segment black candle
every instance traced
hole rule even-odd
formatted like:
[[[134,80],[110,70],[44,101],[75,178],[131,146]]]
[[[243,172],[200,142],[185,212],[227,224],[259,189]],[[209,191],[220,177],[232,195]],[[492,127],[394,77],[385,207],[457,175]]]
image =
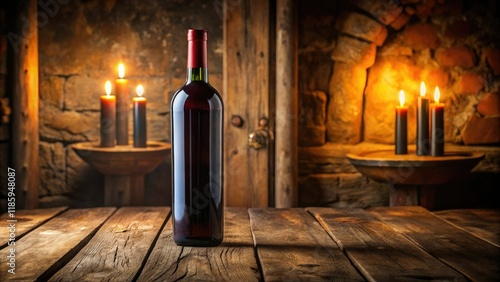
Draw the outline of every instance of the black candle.
[[[110,95],[111,91],[111,83],[107,80],[105,87],[106,95],[100,96],[101,108],[100,127],[101,143],[101,147],[115,147],[115,117],[116,101],[116,97]]]
[[[146,103],[147,101],[145,97],[142,97],[144,90],[143,85],[138,85],[136,90],[138,97],[133,97],[133,103],[134,111],[133,109],[134,125],[134,147],[147,147],[147,138],[146,115]]]
[[[408,107],[404,106],[405,98],[403,90],[401,90],[399,98],[400,100],[400,106],[396,106],[396,123],[395,146],[395,154],[407,154],[408,151],[407,146],[407,117]]]
[[[430,109],[431,115],[431,156],[444,156],[444,104],[439,104],[440,92],[437,86],[434,95],[435,102],[431,105]]]
[[[420,97],[418,97],[417,108],[417,143],[416,145],[417,155],[429,155],[429,111],[429,99],[425,97],[426,91],[424,82],[422,81],[420,89]]]

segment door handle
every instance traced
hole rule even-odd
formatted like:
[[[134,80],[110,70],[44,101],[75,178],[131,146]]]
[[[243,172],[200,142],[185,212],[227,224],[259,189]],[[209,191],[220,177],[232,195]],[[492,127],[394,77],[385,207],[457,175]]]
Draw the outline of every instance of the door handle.
[[[248,147],[258,150],[268,147],[270,141],[274,140],[274,135],[272,131],[269,130],[268,125],[268,119],[266,118],[261,118],[259,121],[259,128],[248,135]]]

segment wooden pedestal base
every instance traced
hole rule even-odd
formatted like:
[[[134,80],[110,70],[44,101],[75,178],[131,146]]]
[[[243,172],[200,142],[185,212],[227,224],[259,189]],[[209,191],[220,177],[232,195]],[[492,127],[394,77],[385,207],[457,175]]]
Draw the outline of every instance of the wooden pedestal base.
[[[435,202],[435,187],[422,185],[397,185],[392,185],[390,195],[390,206],[422,206],[429,210],[434,210]]]
[[[115,175],[105,175],[105,206],[137,206],[144,205],[144,190],[145,192],[144,181],[145,175],[133,175],[129,176]]]
[[[146,148],[137,148],[130,146],[117,146],[109,148],[103,148],[90,142],[73,144],[72,147],[81,158],[101,172],[105,177],[105,185],[104,198],[105,206],[137,206],[144,205],[144,196],[145,190],[144,183],[145,175],[153,170],[163,161],[168,157],[171,149],[171,145],[167,143],[149,141]]]

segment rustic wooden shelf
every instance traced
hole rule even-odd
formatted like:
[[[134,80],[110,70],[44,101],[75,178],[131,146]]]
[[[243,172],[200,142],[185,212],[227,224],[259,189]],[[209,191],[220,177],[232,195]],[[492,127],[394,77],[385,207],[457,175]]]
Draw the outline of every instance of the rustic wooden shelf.
[[[105,206],[113,206],[144,205],[144,178],[146,174],[151,172],[163,161],[168,157],[171,150],[171,145],[167,143],[155,141],[147,141],[147,148],[137,148],[130,145],[110,147],[109,148],[101,147],[97,144],[92,142],[75,143],[71,147],[80,157],[90,165],[95,168],[105,176]]]
[[[409,151],[409,154],[400,155],[396,155],[393,150],[378,150],[346,155],[347,159],[355,166],[358,171],[367,177],[380,182],[384,182],[392,185],[390,200],[390,206],[397,206],[420,205],[432,210],[434,205],[433,200],[433,190],[440,184],[444,184],[455,178],[469,173],[484,157],[484,153],[456,151],[446,152],[444,156],[435,157],[433,156],[417,156],[414,151]]]

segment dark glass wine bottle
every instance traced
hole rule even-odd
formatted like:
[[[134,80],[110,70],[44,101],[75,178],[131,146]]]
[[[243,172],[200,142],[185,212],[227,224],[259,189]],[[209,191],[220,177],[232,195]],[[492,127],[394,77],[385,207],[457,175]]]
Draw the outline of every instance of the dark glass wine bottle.
[[[189,29],[187,35],[188,47],[187,70],[187,79],[185,83],[174,95],[171,102],[172,183],[173,195],[173,228],[174,240],[177,245],[190,246],[215,246],[222,243],[224,229],[223,204],[223,103],[220,94],[208,83],[207,60],[207,31]]]

